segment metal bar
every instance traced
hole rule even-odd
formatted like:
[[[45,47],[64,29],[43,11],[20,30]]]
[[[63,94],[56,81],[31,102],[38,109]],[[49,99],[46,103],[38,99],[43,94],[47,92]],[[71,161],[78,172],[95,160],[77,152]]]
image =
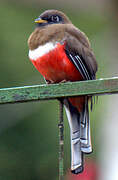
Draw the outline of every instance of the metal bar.
[[[64,180],[64,129],[63,114],[63,101],[62,99],[59,103],[60,109],[59,124],[58,123],[59,131],[59,180]]]
[[[61,84],[40,85],[26,86],[22,87],[4,88],[0,89],[0,104],[9,103],[23,102],[40,100],[44,100],[57,98],[62,97],[72,96],[91,95],[98,95],[114,93],[118,93],[118,77],[113,77],[115,78],[110,78],[94,80],[77,82],[59,83]]]

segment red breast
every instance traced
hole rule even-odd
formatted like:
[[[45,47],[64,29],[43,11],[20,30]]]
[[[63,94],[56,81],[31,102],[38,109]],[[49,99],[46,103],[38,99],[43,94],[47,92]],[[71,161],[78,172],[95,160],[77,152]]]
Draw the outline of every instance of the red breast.
[[[31,60],[33,64],[36,68],[43,76],[45,79],[56,83],[64,80],[69,81],[73,81],[82,80],[82,77],[80,73],[73,64],[68,58],[65,52],[64,47],[65,49],[65,44],[63,44],[57,43],[54,49],[43,55],[34,60],[32,58]],[[40,55],[40,52],[39,53]]]

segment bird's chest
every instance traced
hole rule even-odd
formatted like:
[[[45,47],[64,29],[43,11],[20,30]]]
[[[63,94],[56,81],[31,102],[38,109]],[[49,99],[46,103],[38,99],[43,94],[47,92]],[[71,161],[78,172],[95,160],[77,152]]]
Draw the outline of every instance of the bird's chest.
[[[81,80],[81,75],[73,64],[68,58],[65,52],[64,47],[65,49],[65,44],[62,44],[58,43],[54,45],[53,43],[47,43],[46,45],[40,46],[36,49],[32,51],[30,49],[29,53],[29,57],[33,64],[39,72],[43,75],[45,79],[55,83],[58,82],[65,80],[68,81],[74,81]]]

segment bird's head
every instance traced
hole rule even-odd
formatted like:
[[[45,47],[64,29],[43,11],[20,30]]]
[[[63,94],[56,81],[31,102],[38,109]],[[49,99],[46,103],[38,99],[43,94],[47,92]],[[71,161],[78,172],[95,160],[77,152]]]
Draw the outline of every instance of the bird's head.
[[[54,24],[70,24],[71,22],[67,16],[63,13],[61,11],[55,10],[48,10],[44,12],[36,19],[35,18],[35,22],[39,28],[40,27],[41,27]]]

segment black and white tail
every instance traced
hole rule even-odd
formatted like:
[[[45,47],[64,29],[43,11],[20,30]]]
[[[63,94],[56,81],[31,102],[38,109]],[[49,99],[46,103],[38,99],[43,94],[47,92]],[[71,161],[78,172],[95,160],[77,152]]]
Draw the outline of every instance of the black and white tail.
[[[66,112],[70,128],[71,147],[71,167],[72,173],[77,174],[83,171],[84,157],[83,158],[84,153],[91,153],[92,151],[91,141],[90,132],[90,122],[89,118],[88,103],[88,99],[89,98],[85,97],[85,108],[84,106],[83,112],[79,113],[77,109],[73,106],[72,106],[68,100],[69,99],[64,99],[64,105]]]

